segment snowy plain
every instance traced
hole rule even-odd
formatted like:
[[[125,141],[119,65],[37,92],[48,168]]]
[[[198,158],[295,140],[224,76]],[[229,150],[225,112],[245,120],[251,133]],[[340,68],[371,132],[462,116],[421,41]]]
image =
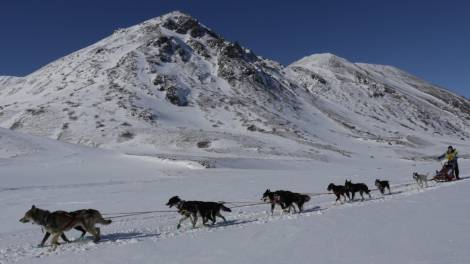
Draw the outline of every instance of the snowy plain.
[[[350,62],[332,54],[312,55],[286,66],[258,56],[236,43],[228,41],[190,16],[176,11],[116,32],[97,43],[59,59],[24,77],[0,77],[0,263],[273,263],[470,263],[470,254],[466,248],[470,237],[468,190],[470,186],[469,174],[470,105],[468,100],[393,67]],[[37,246],[43,235],[39,226],[18,222],[32,204],[51,211],[93,208],[110,217],[125,213],[158,210],[162,212],[114,218],[111,225],[102,227],[102,242],[94,244],[90,238],[62,245],[55,251]],[[186,200],[224,201],[234,211],[224,214],[229,222],[191,229],[187,221],[180,230],[175,228],[180,215],[164,206],[174,194]],[[442,153],[450,144],[459,150],[463,181],[431,185],[422,191],[412,182],[412,172],[432,174],[443,165],[433,158]],[[334,195],[325,194],[328,183],[343,184],[346,179],[367,184],[371,189],[376,178],[391,181],[392,195],[382,196],[375,190],[370,199],[334,205]],[[273,190],[284,189],[304,193],[315,193],[303,214],[285,214],[278,210],[271,217],[268,204],[239,207],[259,201],[266,188]],[[78,239],[78,233],[70,230],[68,237]]]
[[[241,159],[221,159],[219,168],[206,169],[193,161],[177,161],[129,155],[107,150],[95,149],[0,130],[2,147],[8,142],[22,147],[17,149],[9,148],[10,158],[5,153],[0,160],[0,173],[2,180],[0,199],[2,206],[0,233],[0,263],[414,263],[468,263],[470,256],[466,249],[470,236],[468,210],[470,202],[467,198],[470,180],[441,184],[431,183],[429,188],[419,191],[415,185],[394,186],[411,182],[411,171],[431,172],[441,166],[437,161],[413,161],[402,159],[369,159],[346,158],[341,162],[324,162],[308,160],[274,160],[260,157],[250,163]],[[50,247],[38,248],[38,244],[43,235],[39,226],[19,223],[19,219],[32,204],[48,210],[74,210],[84,208],[95,208],[104,213],[168,210],[164,205],[170,196],[179,195],[184,199],[193,199],[232,202],[236,201],[259,202],[264,189],[287,189],[301,192],[324,193],[328,182],[340,184],[346,179],[367,183],[371,189],[376,178],[389,179],[392,185],[392,195],[383,196],[374,191],[370,200],[335,205],[333,195],[314,196],[301,215],[282,214],[278,209],[271,217],[268,205],[236,208],[226,216],[229,223],[193,229],[186,222],[179,231],[175,225],[180,216],[175,213],[158,213],[116,218],[111,225],[102,227],[102,242],[95,244],[90,239],[62,245],[51,253]],[[470,161],[462,159],[460,163],[464,177],[470,168]],[[77,238],[79,233],[73,231],[66,233],[72,238]]]

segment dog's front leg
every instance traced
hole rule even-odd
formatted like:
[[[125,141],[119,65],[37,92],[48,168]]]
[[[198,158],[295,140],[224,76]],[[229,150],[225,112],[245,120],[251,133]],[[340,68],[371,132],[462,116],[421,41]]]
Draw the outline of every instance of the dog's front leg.
[[[64,242],[68,243],[72,242],[66,237],[65,233],[63,233],[62,232],[61,237],[64,241]]]
[[[273,217],[273,213],[275,208],[275,203],[271,203],[271,214]]]
[[[190,217],[190,215],[186,215],[184,216],[180,219],[178,223],[177,228],[178,230],[181,226],[182,222]]]
[[[51,233],[50,233],[46,231],[46,232],[41,242],[38,246],[41,247],[43,247],[48,238],[50,237]]]
[[[294,204],[291,205],[291,206],[293,210],[294,213],[297,213],[297,211]]]

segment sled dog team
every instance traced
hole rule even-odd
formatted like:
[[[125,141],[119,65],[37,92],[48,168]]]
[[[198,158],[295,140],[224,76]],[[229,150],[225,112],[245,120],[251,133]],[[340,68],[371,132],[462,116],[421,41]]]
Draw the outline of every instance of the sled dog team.
[[[44,236],[39,246],[43,246],[49,237],[52,235],[51,245],[53,250],[59,245],[59,237],[66,242],[70,242],[64,232],[74,229],[82,232],[80,239],[84,238],[87,232],[93,235],[94,240],[92,241],[97,242],[101,239],[100,228],[96,227],[96,224],[108,225],[113,221],[103,218],[102,214],[97,210],[93,209],[84,209],[70,212],[62,211],[58,211],[52,212],[38,208],[33,205],[19,221],[23,223],[31,222],[41,226],[45,232]],[[182,222],[189,219],[194,229],[197,223],[198,217],[201,217],[203,226],[207,226],[209,219],[214,225],[217,217],[226,222],[226,220],[220,211],[231,212],[231,209],[225,206],[223,202],[186,201],[181,199],[177,196],[172,196],[166,204],[170,208],[175,207],[183,217],[178,221],[177,228],[181,227]],[[262,196],[261,200],[271,205],[271,216],[274,212],[275,206],[278,205],[286,212],[290,213],[291,211],[301,213],[303,210],[303,205],[311,199],[309,195],[283,190],[271,191],[267,189]],[[370,191],[367,185],[363,183],[356,183],[346,180],[344,186],[331,183],[327,186],[327,191],[332,192],[336,197],[335,203],[339,202],[344,202],[348,199],[354,202],[355,194],[360,193],[362,202],[364,198],[365,193],[371,198]],[[388,194],[391,194],[389,181],[376,179],[375,185],[383,196],[388,189]],[[427,187],[427,175],[419,174],[415,172],[412,177],[417,183],[420,188]]]

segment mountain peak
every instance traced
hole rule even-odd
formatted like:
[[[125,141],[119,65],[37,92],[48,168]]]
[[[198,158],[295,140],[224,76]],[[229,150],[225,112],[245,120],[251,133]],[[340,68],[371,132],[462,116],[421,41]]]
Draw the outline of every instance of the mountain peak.
[[[218,35],[206,26],[202,24],[196,19],[187,14],[180,11],[173,11],[160,17],[162,22],[162,26],[167,29],[174,31],[180,34],[185,34],[190,33],[192,37],[201,37],[206,34],[210,35],[214,37],[218,37]]]
[[[316,54],[304,58],[287,68],[257,56],[237,43],[226,41],[194,18],[180,11],[174,11],[117,32],[90,46],[55,61],[27,76],[20,78],[0,77],[0,126],[64,141],[95,146],[127,148],[154,147],[161,152],[234,152],[248,155],[261,152],[277,155],[302,155],[316,157],[311,151],[311,147],[342,153],[337,147],[321,145],[325,142],[334,143],[345,138],[332,138],[331,131],[336,131],[342,135],[346,132],[359,137],[396,138],[410,134],[447,135],[468,139],[469,103],[408,75],[358,65],[330,53]]]
[[[162,15],[162,17],[166,18],[170,18],[174,17],[173,18],[182,16],[187,17],[191,17],[190,15],[183,12],[179,10],[175,10],[173,11],[172,11],[166,14]]]
[[[300,65],[306,65],[324,67],[322,66],[329,67],[340,67],[346,65],[350,65],[354,64],[350,62],[349,61],[334,54],[330,53],[318,53],[320,54],[315,54],[308,56],[305,57],[293,63],[293,64]]]

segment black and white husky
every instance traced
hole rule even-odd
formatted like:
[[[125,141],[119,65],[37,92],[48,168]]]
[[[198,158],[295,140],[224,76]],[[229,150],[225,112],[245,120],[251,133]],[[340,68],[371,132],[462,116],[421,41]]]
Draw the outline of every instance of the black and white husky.
[[[203,225],[207,225],[207,221],[210,219],[213,225],[216,221],[216,217],[222,218],[225,223],[226,219],[221,215],[221,211],[231,212],[231,209],[225,206],[220,202],[214,202],[192,201],[186,201],[182,200],[177,196],[173,196],[175,197],[170,198],[166,205],[170,207],[170,208],[174,206],[178,209],[178,212],[184,217],[179,220],[177,227],[178,229],[181,227],[181,223],[186,219],[190,219],[192,223],[192,227],[195,228],[199,215],[202,219]]]
[[[428,183],[427,174],[419,174],[416,172],[413,173],[413,178],[416,182],[420,188],[424,188],[425,185],[426,189],[428,187]]]
[[[303,210],[303,205],[310,200],[310,196],[304,194],[296,193],[289,191],[279,190],[272,193],[268,188],[263,195],[262,198],[263,201],[271,203],[271,213],[272,215],[276,204],[280,205],[283,210],[287,210],[290,214],[291,207],[295,214],[296,210],[294,204],[296,204],[298,208],[300,214]]]

